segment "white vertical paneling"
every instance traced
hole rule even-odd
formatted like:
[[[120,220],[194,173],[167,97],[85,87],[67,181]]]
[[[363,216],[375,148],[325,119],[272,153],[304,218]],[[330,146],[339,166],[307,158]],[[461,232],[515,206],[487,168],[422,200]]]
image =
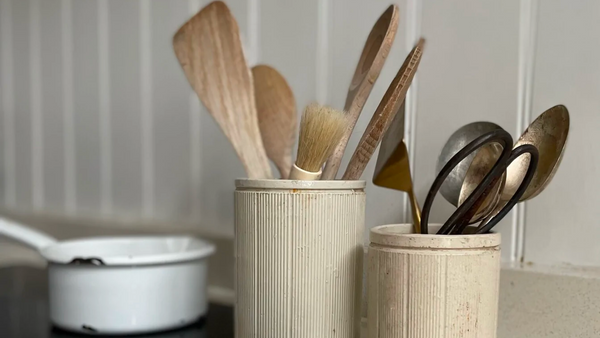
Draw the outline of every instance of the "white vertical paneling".
[[[249,65],[254,65],[260,58],[260,47],[261,43],[260,41],[261,33],[260,35],[261,21],[260,13],[261,9],[261,0],[247,0],[247,16],[248,20],[247,25],[247,34],[249,42],[249,48],[252,52],[251,57],[247,56],[246,57],[248,60]]]
[[[233,234],[233,179],[246,175],[229,142],[191,90],[172,51],[171,39],[177,28],[209,0],[140,1],[0,0],[0,127],[2,131],[0,202],[3,206],[110,215],[162,219],[194,219],[224,235]],[[423,60],[407,99],[405,139],[408,145],[417,195],[423,200],[432,181],[438,153],[448,136],[461,125],[481,119],[498,123],[517,137],[534,117],[554,104],[565,103],[572,113],[572,132],[562,166],[546,191],[506,218],[497,228],[504,234],[504,259],[551,263],[600,264],[600,250],[594,241],[600,234],[595,224],[600,215],[594,205],[600,197],[595,188],[600,160],[596,146],[600,82],[600,42],[594,33],[600,30],[600,4],[593,1],[533,0],[439,2],[399,1],[400,23],[395,44],[361,116],[342,163],[344,168],[385,90],[421,32],[427,40]],[[258,61],[274,66],[286,77],[296,96],[299,111],[315,99],[342,109],[353,72],[369,30],[390,2],[382,1],[311,0],[288,2],[273,0],[228,0],[228,4],[239,25],[247,59],[251,65]],[[406,194],[371,186],[374,157],[362,178],[368,181],[367,226],[408,221]],[[438,196],[432,221],[442,221],[455,209]]]
[[[419,76],[417,71],[413,79],[405,100],[405,140],[409,156],[411,174],[415,169],[416,130],[417,120],[416,116],[417,112],[417,100],[418,82]],[[422,10],[422,5],[421,1],[415,0],[408,0],[406,12],[406,35],[405,39],[406,47],[406,51],[410,51],[414,46],[421,36]],[[404,199],[403,209],[404,221],[410,223],[412,215],[408,195]]]
[[[32,116],[31,111],[32,107],[31,96],[31,75],[30,60],[29,56],[31,52],[30,39],[30,27],[29,23],[30,17],[30,1],[12,1],[13,17],[18,19],[13,21],[13,50],[14,92],[15,108],[14,131],[16,136],[15,141],[15,164],[17,169],[15,174],[16,194],[16,207],[22,209],[27,209],[31,208],[33,202],[32,190],[33,192],[32,175],[33,170],[32,155]]]
[[[152,47],[151,24],[151,14],[152,12],[150,0],[140,0],[140,7],[139,24],[140,40],[139,50],[140,54],[140,88],[141,121],[142,173],[142,197],[143,213],[145,218],[152,218],[154,209],[154,155],[153,126],[152,83],[153,78],[152,73]]]
[[[600,157],[598,149],[600,118],[599,110],[600,104],[600,40],[597,35],[600,30],[600,2],[591,1],[545,0],[539,2],[538,23],[532,109],[532,118],[536,117],[545,110],[557,104],[564,104],[569,110],[571,116],[569,137],[562,163],[553,180],[543,193],[528,202],[526,216],[525,257],[527,261],[550,264],[567,263],[583,265],[600,265],[599,227],[600,211],[597,204],[600,199],[599,180]]]
[[[64,157],[65,161],[64,166],[64,174],[65,208],[67,213],[71,214],[75,213],[77,205],[76,192],[75,141],[74,104],[73,90],[73,31],[72,0],[61,0],[61,37],[63,84],[62,90],[63,104],[63,141]]]
[[[294,93],[299,120],[303,108],[310,102],[317,99],[317,93],[327,84],[328,80],[319,82],[318,78],[317,65],[319,26],[319,0],[308,0],[300,2],[283,2],[275,0],[260,0],[260,25],[259,29],[260,55],[260,63],[271,65],[281,73],[288,83]],[[297,153],[294,145],[293,154]],[[328,59],[323,61],[328,64]]]
[[[435,164],[440,151],[449,136],[462,125],[479,120],[495,122],[513,134],[516,129],[515,107],[517,107],[519,12],[519,0],[501,1],[486,0],[482,1],[441,2],[423,2],[422,34],[428,39],[419,71],[419,88],[416,132],[415,165],[414,175],[416,193],[422,203],[435,176]],[[438,195],[433,207],[431,221],[436,222],[443,221],[456,209]],[[504,242],[503,259],[509,259],[511,251],[507,246],[512,235],[509,215],[494,229],[503,233]]]
[[[533,84],[537,20],[537,0],[521,0],[519,32],[519,75],[517,93],[518,91],[517,124],[516,135],[520,135],[527,127],[531,121],[531,111]],[[511,246],[512,250],[510,259],[512,262],[523,260],[524,234],[526,207],[526,203],[520,203],[515,208],[513,215]]]
[[[311,101],[316,99],[316,86],[317,80],[316,67],[316,57],[318,29],[318,14],[319,8],[318,0],[297,1],[284,3],[276,0],[261,0],[261,9],[260,13],[261,21],[260,33],[261,49],[261,57],[260,62],[272,65],[286,78],[294,93],[299,111]]]
[[[150,34],[152,38],[152,47],[151,70],[153,78],[152,89],[153,119],[153,137],[155,153],[154,159],[156,184],[155,189],[155,214],[157,218],[165,219],[182,218],[189,214],[189,199],[190,165],[190,134],[189,102],[190,88],[172,49],[172,36],[181,25],[190,17],[189,13],[188,2],[183,0],[165,2],[160,0],[156,0],[151,3],[152,28]]]
[[[249,35],[253,28],[250,28],[250,24],[254,24],[256,22],[256,18],[253,13],[260,4],[260,0],[226,0],[224,1],[230,9],[238,24],[245,53],[245,57],[251,65],[256,61],[254,47],[255,40]],[[213,1],[208,0],[202,0],[202,6],[207,5]]]
[[[109,9],[108,0],[97,0],[97,4],[98,26],[97,30],[98,38],[98,76],[99,102],[100,156],[101,180],[100,192],[101,194],[101,207],[104,214],[112,214],[113,201],[112,186],[113,182],[112,175],[112,141],[111,118],[111,99],[110,58]]]
[[[201,141],[201,114],[208,113],[202,109],[201,104],[197,95],[193,90],[190,90],[189,101],[190,135],[190,159],[191,163],[190,170],[190,210],[191,208],[190,217],[193,219],[199,219],[201,214],[200,210],[201,206],[201,181],[202,157],[201,152],[202,148]],[[189,16],[195,15],[201,8],[202,4],[200,0],[188,0]]]
[[[75,181],[78,212],[91,213],[98,213],[101,205],[101,196],[100,129],[99,90],[98,13],[98,6],[97,2],[79,1],[72,1],[73,63],[73,106],[74,126],[76,182]]]
[[[2,179],[1,186],[3,190],[2,197],[4,204],[10,207],[15,207],[16,198],[15,177],[16,173],[14,124],[15,116],[13,57],[13,14],[11,0],[1,0],[0,5],[0,67],[1,79],[0,81],[2,97],[1,105],[2,111],[2,130],[3,134],[1,139],[3,143],[2,150]]]
[[[390,4],[388,1],[372,1],[369,7],[360,2],[349,2],[341,0],[333,0],[331,47],[330,55],[332,60],[331,64],[330,95],[329,103],[338,108],[343,109],[348,89],[363,47],[373,25]],[[342,163],[339,175],[341,175],[354,151],[357,144],[386,90],[402,64],[408,52],[406,47],[407,17],[408,13],[406,1],[397,2],[400,15],[398,30],[394,43],[380,76],[376,82],[348,144]],[[404,222],[403,211],[403,202],[405,198],[405,193],[374,186],[372,180],[378,150],[376,150],[362,177],[367,183],[367,195],[366,222],[367,230],[372,227],[378,225]]]
[[[34,209],[39,210],[43,208],[44,204],[44,173],[42,145],[43,134],[42,123],[42,79],[41,60],[42,56],[41,45],[41,24],[40,11],[41,4],[40,0],[30,0],[29,38],[30,48],[29,60],[30,76],[31,126],[31,140],[32,190],[32,201]]]
[[[328,103],[329,82],[331,77],[330,70],[331,59],[329,55],[330,51],[330,42],[332,14],[332,0],[318,0],[317,23],[316,51],[315,55],[316,59],[315,63],[316,67],[316,74],[315,93],[316,101],[322,104]]]
[[[43,160],[43,165],[39,168],[34,167],[34,172],[42,169],[43,187],[43,196],[44,208],[62,213],[65,209],[65,178],[64,171],[66,161],[64,147],[64,117],[63,90],[64,86],[63,69],[62,27],[61,23],[63,10],[61,1],[41,1],[41,11],[42,15],[40,24],[41,52],[41,79],[38,80],[42,90],[42,97],[43,107],[41,116],[35,117],[40,119],[39,123],[43,126],[43,131],[39,135],[42,144],[34,143],[34,147],[38,147],[42,154],[38,154]]]
[[[142,129],[148,121],[147,112],[141,113],[141,82],[142,66],[150,67],[149,62],[142,57],[140,49],[141,43],[141,12],[140,1],[110,1],[108,6],[109,52],[108,57],[110,61],[109,74],[110,111],[104,112],[110,116],[108,127],[109,131],[104,131],[110,140],[110,151],[106,156],[110,158],[111,168],[109,176],[111,180],[102,184],[112,184],[112,193],[110,197],[115,213],[123,216],[140,217],[143,203],[143,181],[145,174],[145,166],[142,159]],[[148,86],[152,83],[146,83],[145,94],[148,95]],[[151,102],[145,102],[146,106],[151,106]],[[151,54],[151,49],[145,51]],[[150,71],[145,76],[151,75]]]

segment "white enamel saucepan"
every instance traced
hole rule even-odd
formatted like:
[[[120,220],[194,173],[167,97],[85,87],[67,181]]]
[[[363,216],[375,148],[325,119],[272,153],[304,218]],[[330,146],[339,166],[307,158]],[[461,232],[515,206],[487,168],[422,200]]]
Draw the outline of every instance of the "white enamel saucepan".
[[[90,334],[133,334],[172,329],[192,323],[205,315],[208,307],[206,292],[207,258],[216,250],[212,244],[192,237],[180,236],[111,237],[80,239],[59,242],[50,236],[0,217],[0,236],[6,236],[35,248],[48,262],[50,319],[54,325],[67,330]]]

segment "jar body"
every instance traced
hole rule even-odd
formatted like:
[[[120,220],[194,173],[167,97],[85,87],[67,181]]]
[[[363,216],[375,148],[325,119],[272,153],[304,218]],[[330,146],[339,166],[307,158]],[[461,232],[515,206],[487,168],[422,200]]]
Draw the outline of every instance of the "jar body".
[[[358,338],[359,332],[362,273],[365,197],[363,181],[315,181],[311,184],[304,181],[270,180],[238,180],[235,196],[236,208],[235,238],[236,278],[236,338],[251,338],[284,337],[307,338],[333,336],[347,338]]]
[[[479,235],[456,235],[458,236],[412,234],[412,225],[406,224],[379,226],[372,229],[368,257],[368,315],[368,326],[369,338],[392,338],[471,337],[496,338],[500,265],[500,235],[495,233]]]

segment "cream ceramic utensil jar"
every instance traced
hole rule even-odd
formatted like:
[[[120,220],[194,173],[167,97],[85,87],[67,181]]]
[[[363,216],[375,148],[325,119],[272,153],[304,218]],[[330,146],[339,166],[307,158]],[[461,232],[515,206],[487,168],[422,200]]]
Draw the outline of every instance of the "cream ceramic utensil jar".
[[[379,225],[371,230],[368,257],[367,298],[368,338],[414,338],[455,337],[496,338],[500,266],[500,233],[448,235],[430,235],[414,234],[412,224]],[[436,232],[441,225],[429,225]]]
[[[37,250],[48,262],[49,313],[52,323],[62,329],[88,334],[136,334],[173,329],[193,323],[206,314],[208,304],[206,292],[208,258],[215,250],[213,245],[194,237],[182,236],[104,237],[80,239],[59,242],[48,235],[9,220],[0,218],[0,235],[19,241]]]
[[[365,181],[337,181],[262,180],[243,179],[236,181],[235,201],[236,205],[235,230],[236,308],[235,331],[238,338],[288,337],[301,338],[329,337],[356,338],[360,331],[360,310],[362,287],[364,222],[365,202]]]

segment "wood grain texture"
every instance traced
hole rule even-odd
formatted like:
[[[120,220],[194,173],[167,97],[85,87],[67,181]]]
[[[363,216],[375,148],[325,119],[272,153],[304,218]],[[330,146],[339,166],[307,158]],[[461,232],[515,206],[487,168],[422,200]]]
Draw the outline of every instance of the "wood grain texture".
[[[344,135],[326,164],[322,177],[322,179],[327,180],[335,179],[338,171],[348,142],[369,95],[384,65],[395,38],[399,20],[399,11],[397,5],[390,5],[387,10],[383,13],[373,27],[364,46],[347,94],[344,110],[349,118],[349,125]]]
[[[267,65],[259,65],[252,68],[252,72],[254,85],[259,127],[266,153],[268,157],[277,167],[283,180],[289,176],[290,169],[292,165],[292,150],[296,139],[297,119],[296,102],[292,91],[284,77],[275,69]]]
[[[409,54],[397,74],[388,88],[360,140],[342,178],[344,180],[355,180],[360,178],[366,166],[380,142],[399,109],[403,101],[420,62],[425,42],[422,37],[413,49]]]
[[[244,166],[249,178],[271,178],[272,175],[259,130],[251,73],[246,63],[241,44],[238,25],[228,8],[223,2],[215,1],[205,7],[180,28],[173,38],[173,46],[177,57],[192,87],[232,144]]]

